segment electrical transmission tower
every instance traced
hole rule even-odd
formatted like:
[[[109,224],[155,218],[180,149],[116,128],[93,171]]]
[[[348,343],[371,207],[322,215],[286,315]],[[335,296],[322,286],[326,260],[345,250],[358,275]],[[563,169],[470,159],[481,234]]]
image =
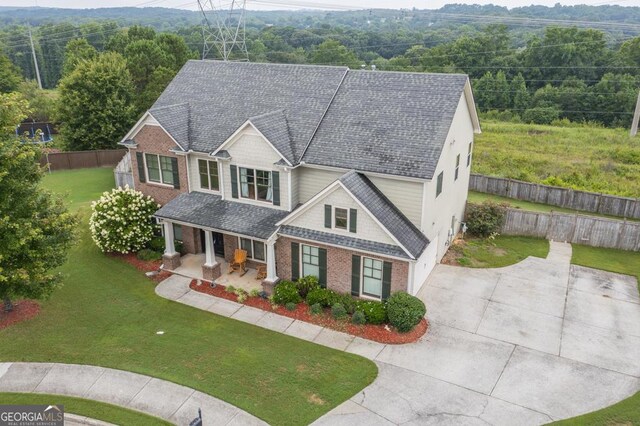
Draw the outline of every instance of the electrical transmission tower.
[[[248,53],[245,40],[245,18],[246,0],[198,0],[198,4],[203,16],[203,35],[204,41],[202,55],[202,59],[206,59],[212,49],[216,49],[221,59],[225,61],[231,60],[248,61]]]

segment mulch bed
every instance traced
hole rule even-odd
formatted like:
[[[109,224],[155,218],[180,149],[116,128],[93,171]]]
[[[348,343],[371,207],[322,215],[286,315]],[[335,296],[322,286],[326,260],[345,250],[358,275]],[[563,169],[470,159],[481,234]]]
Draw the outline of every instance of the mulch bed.
[[[346,320],[337,320],[332,317],[329,309],[325,309],[324,314],[314,315],[310,313],[308,305],[304,303],[298,304],[295,310],[291,311],[282,306],[273,309],[269,301],[259,297],[249,297],[244,301],[245,305],[271,312],[291,318],[322,326],[370,340],[385,344],[402,344],[415,342],[427,332],[428,326],[426,319],[422,320],[413,330],[407,333],[401,333],[388,325],[355,325]],[[190,289],[232,301],[237,302],[237,296],[231,292],[227,292],[225,286],[221,285],[212,288],[206,281],[198,285],[198,280],[191,280]]]
[[[120,259],[130,264],[140,271],[145,272],[158,271],[163,260],[151,261],[146,261],[138,259],[136,253],[121,254],[117,253],[110,253],[109,255],[116,258]],[[159,273],[149,278],[155,282],[158,283],[169,277],[171,273],[167,271],[160,271]]]
[[[14,303],[12,311],[8,313],[4,312],[0,312],[0,330],[8,327],[17,323],[31,319],[38,315],[40,311],[40,306],[37,302],[30,300],[22,300]]]

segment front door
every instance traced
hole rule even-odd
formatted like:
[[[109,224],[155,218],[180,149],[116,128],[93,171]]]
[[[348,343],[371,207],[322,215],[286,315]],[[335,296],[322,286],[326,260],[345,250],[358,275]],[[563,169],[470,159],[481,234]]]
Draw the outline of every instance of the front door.
[[[220,257],[224,257],[224,237],[222,233],[212,232],[214,248],[214,253]],[[206,251],[205,231],[200,229],[201,237],[201,248],[203,253],[207,252]]]

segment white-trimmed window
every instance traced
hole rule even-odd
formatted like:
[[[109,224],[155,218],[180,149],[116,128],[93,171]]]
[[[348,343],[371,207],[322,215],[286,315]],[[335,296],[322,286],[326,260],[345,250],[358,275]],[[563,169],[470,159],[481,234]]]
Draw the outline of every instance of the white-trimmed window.
[[[362,257],[362,286],[361,291],[362,295],[371,297],[380,298],[382,297],[383,276],[383,262],[379,260],[365,257]]]
[[[270,171],[259,170],[240,167],[239,169],[240,181],[240,194],[242,198],[252,199],[261,201],[272,202],[273,198],[272,180]]]
[[[320,264],[319,249],[318,247],[301,244],[302,257],[301,261],[302,269],[302,277],[311,275],[320,278]]]
[[[266,256],[265,245],[263,242],[247,238],[239,237],[239,247],[243,250],[247,251],[247,258],[262,262],[266,261]]]
[[[346,230],[345,231],[349,229],[349,209],[345,208],[338,207],[334,207],[334,229]]]
[[[459,175],[460,158],[460,154],[458,154],[456,158],[455,172],[454,175],[454,181],[458,179]]]
[[[150,182],[172,185],[174,184],[174,180],[172,162],[172,158],[155,154],[145,153],[145,167],[147,175],[147,180]]]
[[[472,142],[470,142],[468,146],[467,163],[467,167],[470,166],[471,162],[472,150]]]
[[[219,191],[219,182],[218,165],[217,161],[208,160],[202,159],[198,159],[198,167],[200,182],[200,188],[205,189],[216,191]]]
[[[436,197],[437,197],[442,193],[443,189],[443,173],[445,172],[441,172],[437,177],[436,188]]]

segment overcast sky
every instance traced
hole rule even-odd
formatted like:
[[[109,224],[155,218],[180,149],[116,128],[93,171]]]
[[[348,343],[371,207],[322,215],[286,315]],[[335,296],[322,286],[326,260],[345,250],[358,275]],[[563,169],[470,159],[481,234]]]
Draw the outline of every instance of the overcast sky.
[[[263,3],[263,0],[247,0],[247,8],[252,9],[292,9],[290,7],[275,5],[279,2],[286,4],[305,4],[324,5],[320,7],[306,7],[310,9],[330,9],[332,5],[341,5],[334,9],[342,9],[346,6],[365,9],[372,8],[404,8],[435,9],[452,2],[444,0],[304,0],[266,0],[268,4]],[[196,0],[143,0],[13,0],[0,0],[0,6],[32,6],[74,8],[87,8],[133,6],[142,5],[168,7],[178,7],[186,9],[196,9]],[[452,3],[481,4],[493,4],[510,7],[523,6],[534,4],[552,6],[557,2],[565,5],[588,4],[592,5],[615,4],[630,6],[640,6],[640,0],[623,0],[613,1],[591,0],[574,1],[566,0],[561,1],[555,0],[504,0],[484,1],[480,0],[472,1],[459,0]]]

